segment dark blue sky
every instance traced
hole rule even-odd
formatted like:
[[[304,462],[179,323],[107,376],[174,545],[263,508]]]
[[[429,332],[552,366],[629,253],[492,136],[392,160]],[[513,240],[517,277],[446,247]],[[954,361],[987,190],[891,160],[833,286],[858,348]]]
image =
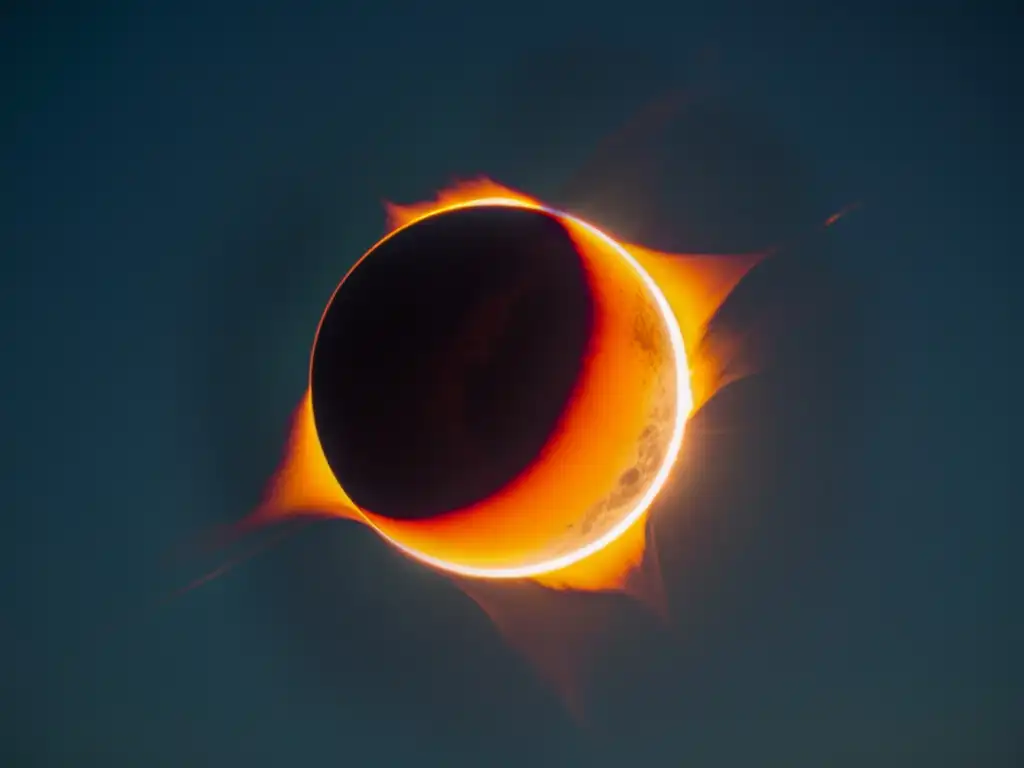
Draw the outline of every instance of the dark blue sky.
[[[2,16],[3,118],[0,122],[5,390],[2,400],[9,557],[3,748],[12,766],[563,765],[1020,766],[1024,730],[1019,495],[1010,461],[1017,433],[1019,229],[1021,163],[1017,17],[996,5],[947,4],[928,10],[690,5],[470,6],[323,5],[314,11],[240,7],[67,10],[47,2]],[[788,274],[827,282],[846,303],[830,334],[808,332],[809,318],[778,347],[781,373],[725,414],[753,413],[751,435],[719,453],[705,489],[666,514],[663,557],[681,633],[669,639],[642,627],[617,632],[593,679],[596,729],[580,733],[465,598],[440,578],[400,561],[364,531],[342,523],[317,525],[204,588],[152,611],[146,607],[220,558],[168,559],[176,544],[247,513],[279,453],[285,421],[303,386],[311,331],[338,278],[383,229],[381,199],[418,200],[457,176],[480,173],[575,205],[663,247],[766,247],[805,230],[851,200],[865,205]],[[686,94],[688,109],[666,161],[594,160],[598,142],[671,86]]]

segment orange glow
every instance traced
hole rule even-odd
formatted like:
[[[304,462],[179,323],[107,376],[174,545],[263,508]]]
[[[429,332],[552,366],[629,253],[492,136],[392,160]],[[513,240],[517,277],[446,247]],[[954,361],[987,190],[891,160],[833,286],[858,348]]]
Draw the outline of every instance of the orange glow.
[[[706,325],[743,277],[764,258],[766,254],[723,255],[667,254],[629,244],[627,249],[662,290],[679,324],[688,355],[693,407],[695,412],[724,386],[737,378],[753,372],[739,365],[729,365],[736,362],[731,350],[704,348]]]
[[[759,256],[730,257],[673,255],[619,243],[590,224],[488,180],[476,180],[442,191],[434,201],[408,206],[387,205],[390,236],[424,218],[469,206],[520,206],[544,211],[564,224],[583,259],[595,304],[595,327],[590,350],[574,394],[553,437],[532,466],[500,492],[485,501],[427,521],[393,520],[356,507],[332,475],[317,437],[309,389],[296,413],[286,456],[257,515],[264,519],[299,513],[330,515],[363,521],[407,555],[440,570],[464,577],[505,580],[528,579],[552,588],[592,591],[622,589],[644,559],[646,515],[667,481],[681,446],[687,417],[727,381],[700,343],[706,323]],[[658,465],[645,476],[643,492],[620,510],[609,502],[623,473],[635,465],[639,434],[649,431],[656,412],[665,436]],[[579,521],[611,506],[615,517],[601,520],[596,533]],[[643,343],[637,343],[638,326],[647,323]]]
[[[264,501],[255,513],[256,518],[271,519],[306,513],[313,513],[360,520],[359,510],[339,485],[330,469],[319,440],[315,426],[310,392],[308,388],[294,414],[284,460],[268,488]]]

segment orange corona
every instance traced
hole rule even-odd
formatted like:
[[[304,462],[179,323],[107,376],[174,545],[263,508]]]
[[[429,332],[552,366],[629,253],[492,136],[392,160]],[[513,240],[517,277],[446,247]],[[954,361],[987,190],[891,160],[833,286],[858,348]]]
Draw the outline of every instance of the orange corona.
[[[391,231],[351,269],[356,269],[382,242],[423,219],[468,207],[497,206],[538,209],[555,218],[567,229],[583,260],[595,306],[593,342],[577,386],[554,435],[529,469],[489,499],[431,520],[394,520],[357,507],[330,472],[317,436],[310,389],[298,408],[286,456],[257,515],[270,519],[297,513],[328,514],[364,522],[404,554],[441,571],[476,579],[530,579],[551,586],[585,589],[618,588],[644,555],[644,518],[669,478],[681,448],[688,416],[722,383],[693,352],[707,320],[743,274],[757,262],[757,256],[716,259],[694,256],[672,256],[620,243],[594,225],[488,181],[476,181],[439,194],[437,201],[408,207],[388,206]],[[670,385],[663,414],[664,441],[639,493],[594,531],[563,535],[592,507],[613,492],[649,420],[656,382]],[[653,375],[647,346],[637,343],[637,324],[645,312],[662,344],[659,375]]]

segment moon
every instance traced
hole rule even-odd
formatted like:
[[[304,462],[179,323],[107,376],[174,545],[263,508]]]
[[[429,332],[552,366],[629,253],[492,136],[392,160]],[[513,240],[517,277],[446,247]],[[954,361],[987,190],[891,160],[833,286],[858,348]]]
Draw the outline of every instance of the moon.
[[[571,214],[515,200],[489,199],[434,212],[396,231],[372,248],[341,282],[321,321],[310,369],[314,419],[332,471],[357,506],[364,521],[404,554],[438,569],[462,576],[497,579],[527,578],[564,569],[603,549],[639,522],[666,481],[681,447],[686,420],[692,405],[685,348],[678,322],[660,289],[625,247],[597,228]],[[318,360],[338,357],[329,344],[341,304],[356,294],[361,266],[380,256],[396,236],[411,242],[416,227],[438,229],[439,219],[454,231],[457,217],[478,217],[492,209],[504,219],[523,219],[521,226],[535,226],[538,218],[571,247],[572,258],[580,266],[592,315],[585,347],[566,402],[535,458],[484,499],[468,495],[454,508],[415,518],[372,506],[373,499],[388,502],[387,494],[355,493],[351,458],[360,450],[348,435],[321,416],[337,406],[336,382],[368,375],[368,369],[333,374],[329,386],[318,382]],[[448,269],[457,272],[461,264],[475,264],[514,236],[508,231],[490,243],[474,240],[472,253],[461,246],[465,238],[450,240],[444,250],[449,257]],[[430,322],[441,309],[427,310],[417,317],[406,301],[393,311],[409,315],[403,340]],[[423,368],[403,370],[401,361],[389,363],[390,382],[413,386],[426,375]],[[423,462],[433,459],[428,445],[420,455]],[[456,263],[452,254],[465,250],[465,261]],[[350,336],[359,316],[346,320]],[[351,413],[362,413],[354,401],[346,406]]]

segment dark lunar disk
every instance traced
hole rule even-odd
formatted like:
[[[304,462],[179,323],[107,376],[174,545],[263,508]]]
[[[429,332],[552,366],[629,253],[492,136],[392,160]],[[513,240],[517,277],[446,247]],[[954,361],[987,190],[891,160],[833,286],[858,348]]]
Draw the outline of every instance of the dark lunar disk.
[[[583,263],[565,228],[551,215],[532,209],[491,206],[461,209],[433,216],[402,230],[378,246],[343,282],[324,318],[313,354],[312,391],[316,428],[328,462],[343,488],[358,505],[378,514],[399,519],[425,519],[484,500],[498,491],[533,463],[552,434],[578,382],[592,330],[593,307]]]

